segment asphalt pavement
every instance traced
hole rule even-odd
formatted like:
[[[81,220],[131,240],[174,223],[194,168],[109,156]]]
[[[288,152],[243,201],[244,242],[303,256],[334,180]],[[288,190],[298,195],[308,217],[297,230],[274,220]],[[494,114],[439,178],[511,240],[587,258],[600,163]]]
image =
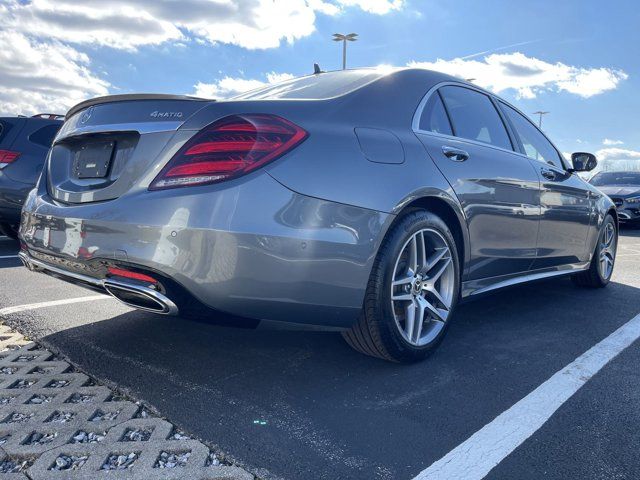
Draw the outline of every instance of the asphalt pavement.
[[[612,283],[603,290],[581,290],[565,278],[511,288],[460,306],[442,346],[425,362],[405,367],[365,357],[351,350],[336,332],[263,322],[257,329],[233,328],[216,325],[221,318],[198,322],[137,312],[108,299],[33,308],[5,315],[4,322],[66,357],[83,370],[151,405],[170,421],[209,444],[262,478],[305,479],[412,479],[529,394],[564,367],[640,313],[640,229],[621,232],[619,254]],[[637,341],[597,373],[546,422],[487,475],[493,479],[534,478],[627,479],[640,478],[640,395],[639,391],[640,345]],[[0,308],[94,295],[96,294],[26,270],[15,257],[0,258]],[[0,238],[0,257],[15,255],[16,245]]]

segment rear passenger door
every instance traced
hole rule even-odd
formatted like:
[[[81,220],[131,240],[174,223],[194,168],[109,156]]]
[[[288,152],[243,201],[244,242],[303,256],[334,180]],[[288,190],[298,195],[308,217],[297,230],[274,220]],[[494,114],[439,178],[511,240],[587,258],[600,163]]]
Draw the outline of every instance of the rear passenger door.
[[[527,156],[539,175],[541,183],[540,190],[541,220],[537,244],[538,248],[537,258],[534,264],[535,269],[559,266],[588,260],[587,239],[590,224],[593,220],[595,200],[591,198],[591,191],[577,175],[568,172],[559,152],[536,126],[531,121],[507,104],[500,102],[500,106],[515,132],[521,152]]]
[[[439,169],[448,180],[464,209],[470,237],[470,256],[465,281],[524,272],[529,270],[536,256],[536,241],[540,217],[540,207],[538,203],[539,177],[527,158],[515,152],[506,124],[492,98],[479,90],[453,84],[440,87],[430,95],[414,125],[414,130]]]

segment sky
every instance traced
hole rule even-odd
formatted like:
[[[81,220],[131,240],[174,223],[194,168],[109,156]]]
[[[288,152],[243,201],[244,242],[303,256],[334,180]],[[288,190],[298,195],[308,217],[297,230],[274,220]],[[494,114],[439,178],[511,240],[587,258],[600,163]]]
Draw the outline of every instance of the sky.
[[[587,151],[596,153],[601,161],[640,165],[640,8],[635,0],[539,0],[535,1],[489,0],[82,0],[0,0],[0,115],[63,112],[81,100],[95,96],[135,92],[177,93],[219,98],[285,79],[311,73],[315,61],[326,71],[341,68],[342,44],[332,41],[332,33],[358,33],[358,41],[348,44],[348,68],[386,65],[431,68],[469,79],[506,99],[534,118],[536,110],[550,111],[543,119],[543,127],[562,152]]]

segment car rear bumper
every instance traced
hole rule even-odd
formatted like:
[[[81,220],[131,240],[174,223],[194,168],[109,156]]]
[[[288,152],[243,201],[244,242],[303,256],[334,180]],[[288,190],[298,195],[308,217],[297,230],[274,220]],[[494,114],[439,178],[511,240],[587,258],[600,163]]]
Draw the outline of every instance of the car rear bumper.
[[[38,271],[66,281],[111,295],[126,304],[144,310],[160,314],[175,315],[179,314],[177,305],[163,292],[144,284],[143,282],[128,281],[115,278],[97,278],[85,275],[52,265],[35,258],[26,251],[21,251],[18,256],[25,266],[33,271]],[[127,292],[127,296],[123,297],[122,292]]]
[[[197,187],[154,192],[137,192],[109,202],[61,207],[45,194],[30,195],[24,208],[21,229],[25,262],[38,260],[40,269],[51,273],[52,267],[58,269],[55,275],[104,290],[108,278],[107,267],[111,265],[128,266],[167,279],[170,289],[174,287],[209,308],[245,317],[347,327],[356,320],[361,308],[369,275],[381,237],[391,218],[388,214],[316,199],[292,192],[264,172],[225,188]]]

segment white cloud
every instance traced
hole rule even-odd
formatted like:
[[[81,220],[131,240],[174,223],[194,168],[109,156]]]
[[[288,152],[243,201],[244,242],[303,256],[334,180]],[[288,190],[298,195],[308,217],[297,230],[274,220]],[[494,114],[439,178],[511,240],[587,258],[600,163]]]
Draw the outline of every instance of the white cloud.
[[[239,78],[235,78],[227,76],[213,83],[205,83],[199,82],[194,87],[195,90],[194,95],[199,97],[219,99],[228,98],[238,94],[266,86],[270,84],[275,84],[293,78],[293,75],[286,73],[280,73],[273,72],[265,74],[265,80]]]
[[[341,11],[340,7],[332,3],[327,2],[323,0],[307,0],[309,7],[318,12],[327,15],[338,15]]]
[[[284,41],[291,43],[300,38],[306,37],[315,31],[316,13],[331,15],[339,14],[344,8],[357,7],[370,13],[381,14],[402,8],[404,2],[400,0],[289,0],[285,1],[259,0],[86,0],[33,0],[29,3],[18,0],[4,0],[4,6],[0,5],[0,28],[21,31],[29,35],[40,36],[76,44],[91,44],[129,50],[148,45],[156,45],[166,42],[203,41],[238,45],[250,49],[264,49],[277,47]]]
[[[30,39],[20,33],[0,31],[0,66],[0,113],[13,115],[20,114],[28,115],[41,112],[64,113],[73,105],[89,97],[93,97],[108,94],[109,83],[93,74],[89,69],[89,58],[71,47],[55,42],[41,42]]]
[[[620,160],[640,160],[640,151],[613,147],[609,148],[601,149],[596,152],[596,156],[599,161]]]
[[[108,93],[109,83],[90,70],[90,58],[79,49],[94,46],[133,51],[143,46],[166,45],[185,47],[191,43],[204,44],[230,44],[250,49],[263,49],[279,47],[283,41],[290,43],[314,33],[317,15],[337,15],[349,8],[358,8],[371,13],[381,14],[400,9],[405,2],[401,0],[375,0],[371,1],[341,0],[85,0],[0,0],[0,66],[0,111],[4,113],[32,113],[40,111],[65,111],[77,101]],[[280,80],[273,72],[262,81],[227,77],[213,84],[198,83],[197,91],[203,95],[217,97],[226,96]]]
[[[598,150],[595,154],[598,160],[597,171],[640,171],[640,151],[613,147]]]
[[[267,83],[272,84],[274,84],[282,82],[294,78],[294,75],[293,75],[289,73],[281,73],[271,72],[266,74],[267,82]]]
[[[622,141],[605,138],[602,143],[606,146],[611,146],[622,145],[625,143]]]
[[[404,6],[405,2],[404,0],[338,0],[339,3],[344,6],[357,6],[367,12],[381,15],[386,14],[393,10],[399,10]]]
[[[474,78],[474,83],[497,93],[507,90],[515,90],[519,98],[531,99],[545,91],[565,91],[586,98],[617,88],[617,84],[629,77],[624,71],[605,67],[591,68],[572,66],[559,62],[551,63],[516,52],[514,53],[488,55],[481,60],[457,58],[452,60],[438,59],[434,62],[411,62],[409,66],[436,70],[465,79]]]

